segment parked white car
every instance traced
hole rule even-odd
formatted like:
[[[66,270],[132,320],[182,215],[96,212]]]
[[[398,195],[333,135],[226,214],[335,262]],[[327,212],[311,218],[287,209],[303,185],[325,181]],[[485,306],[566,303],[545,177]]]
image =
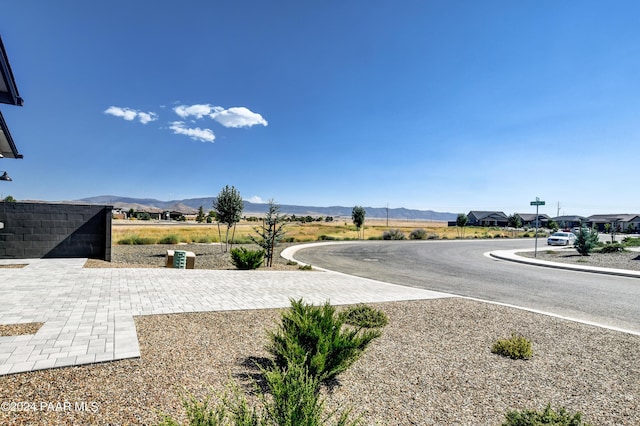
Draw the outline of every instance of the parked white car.
[[[550,236],[547,240],[548,245],[562,245],[567,246],[574,243],[576,239],[576,237],[573,233],[569,232],[556,232]]]

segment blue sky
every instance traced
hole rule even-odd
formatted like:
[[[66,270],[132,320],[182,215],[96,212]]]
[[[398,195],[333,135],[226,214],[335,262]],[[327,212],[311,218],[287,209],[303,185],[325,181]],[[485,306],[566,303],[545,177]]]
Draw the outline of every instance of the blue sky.
[[[507,213],[536,211],[528,204],[538,196],[547,203],[540,211],[555,217],[559,202],[561,214],[640,213],[637,185],[640,166],[640,4],[636,1],[364,1],[132,1],[2,1],[0,30],[25,107],[0,106],[23,160],[0,159],[0,170],[7,170],[14,182],[0,182],[0,192],[20,200],[70,200],[99,195],[114,195],[168,200],[216,195],[224,185],[234,185],[246,200],[273,200],[281,204],[401,207],[458,213],[473,210],[501,210]]]

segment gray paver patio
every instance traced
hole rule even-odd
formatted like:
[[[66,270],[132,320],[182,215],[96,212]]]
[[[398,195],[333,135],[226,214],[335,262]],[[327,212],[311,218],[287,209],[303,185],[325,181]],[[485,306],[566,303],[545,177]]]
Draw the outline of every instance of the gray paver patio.
[[[143,269],[83,269],[86,259],[34,259],[16,261],[0,260],[0,264],[18,263],[29,264],[23,268],[0,268],[0,324],[43,322],[42,326],[35,335],[0,336],[0,375],[138,357],[140,353],[133,316],[140,315],[288,307],[290,298],[301,298],[310,303],[323,303],[328,300],[334,305],[453,297],[447,294],[401,286],[330,272],[280,271],[186,270],[157,268]]]

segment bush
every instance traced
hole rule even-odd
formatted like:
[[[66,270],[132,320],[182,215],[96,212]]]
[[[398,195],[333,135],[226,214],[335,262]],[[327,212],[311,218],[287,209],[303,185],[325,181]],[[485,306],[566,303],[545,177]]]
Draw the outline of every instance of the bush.
[[[155,244],[156,240],[152,238],[149,238],[141,237],[137,235],[131,235],[119,240],[117,243],[121,245],[148,245]]]
[[[640,246],[640,238],[636,237],[625,237],[622,242],[625,246],[630,247],[636,247]]]
[[[216,395],[218,400],[216,405],[212,404],[212,395],[208,395],[202,402],[198,400],[192,395],[180,395],[181,400],[190,426],[294,426],[300,425],[309,426],[320,426],[332,424],[339,426],[355,426],[360,424],[360,417],[349,421],[350,409],[338,414],[337,409],[325,414],[325,400],[320,396],[319,389],[320,384],[316,378],[309,376],[303,366],[293,365],[286,370],[274,369],[262,370],[268,390],[272,397],[268,397],[260,387],[255,386],[259,404],[251,407],[237,385],[229,384],[224,393]],[[179,426],[182,425],[166,414],[159,426]]]
[[[260,267],[264,260],[265,250],[249,250],[244,247],[239,248],[234,248],[230,251],[232,263],[239,269],[246,270],[256,269]]]
[[[263,372],[273,399],[271,404],[267,405],[266,410],[269,417],[275,425],[322,425],[323,402],[318,395],[319,383],[318,378],[310,376],[303,365],[293,364],[286,369],[273,369]]]
[[[601,253],[613,253],[624,252],[625,250],[624,246],[620,243],[615,242],[617,243],[610,243],[603,246],[599,251]]]
[[[570,414],[564,407],[560,408],[557,412],[553,410],[549,403],[543,412],[539,412],[532,410],[526,410],[521,412],[517,411],[510,411],[505,415],[506,420],[501,426],[540,426],[544,425],[561,426],[591,426],[587,423],[583,423],[581,417],[581,413]]]
[[[423,229],[418,229],[412,230],[409,236],[410,240],[422,240],[427,239],[427,232]]]
[[[400,230],[398,229],[391,229],[383,232],[382,239],[385,240],[405,240],[406,238],[405,234]]]
[[[363,328],[380,328],[386,326],[388,323],[388,318],[384,312],[373,308],[367,305],[356,305],[348,307],[345,311],[340,313],[340,317],[346,324]]]
[[[173,245],[177,244],[181,241],[180,240],[178,236],[174,234],[170,235],[169,235],[162,238],[158,241],[158,244],[173,244]]]
[[[326,303],[322,306],[316,306],[303,303],[302,300],[291,300],[291,308],[282,313],[282,321],[280,327],[276,330],[268,333],[269,343],[266,347],[267,351],[274,356],[275,365],[284,370],[291,365],[304,365],[311,377],[315,377],[321,382],[327,381],[344,371],[358,359],[372,340],[380,336],[380,330],[359,330],[347,329],[343,327],[344,321],[335,311],[334,307]]]
[[[330,241],[337,240],[337,238],[336,237],[322,234],[318,236],[318,241]]]
[[[532,349],[531,341],[522,336],[512,334],[511,338],[505,339],[501,339],[495,342],[492,348],[491,352],[513,359],[527,359],[531,358],[533,354]]]
[[[278,356],[274,363],[266,367],[259,367],[267,387],[255,384],[258,405],[249,406],[247,399],[240,391],[237,385],[230,384],[224,394],[217,394],[218,400],[217,405],[211,404],[211,396],[208,396],[201,402],[191,395],[180,394],[180,398],[185,409],[189,425],[216,426],[322,426],[326,425],[347,426],[355,426],[361,423],[360,417],[350,421],[351,410],[341,411],[336,409],[326,412],[325,401],[321,396],[320,390],[321,382],[331,376],[324,374],[317,374],[317,370],[310,370],[308,365],[316,365],[319,354],[326,353],[324,366],[333,368],[333,361],[339,361],[341,366],[347,368],[361,353],[335,351],[349,347],[343,343],[360,343],[355,346],[360,350],[364,349],[362,341],[356,342],[351,338],[357,333],[342,332],[342,322],[328,302],[322,308],[291,300],[291,309],[282,314],[281,334],[271,332],[270,339],[274,342],[282,335],[288,343],[298,343],[293,346],[277,346],[286,350],[286,364],[278,363]],[[165,415],[161,426],[176,426],[181,425],[169,416]],[[345,339],[324,339],[325,336],[331,337],[341,336]],[[310,333],[304,333],[306,328],[313,329]],[[370,333],[370,336],[376,337],[380,334]],[[315,337],[321,337],[320,341],[315,341]],[[364,334],[357,336],[364,338]]]
[[[588,256],[591,252],[596,246],[598,242],[598,232],[594,229],[588,230],[582,227],[581,230],[577,236],[574,245],[579,254],[583,256]]]

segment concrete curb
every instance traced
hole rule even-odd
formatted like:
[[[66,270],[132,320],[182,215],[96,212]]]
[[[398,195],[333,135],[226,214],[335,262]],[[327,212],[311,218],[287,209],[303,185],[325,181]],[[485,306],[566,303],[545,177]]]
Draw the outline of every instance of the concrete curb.
[[[515,250],[502,250],[485,253],[488,257],[496,258],[497,259],[530,265],[551,268],[601,274],[627,277],[636,278],[640,278],[640,271],[636,271],[620,269],[595,267],[553,262],[520,256],[516,254],[524,251],[521,249],[517,249]]]

